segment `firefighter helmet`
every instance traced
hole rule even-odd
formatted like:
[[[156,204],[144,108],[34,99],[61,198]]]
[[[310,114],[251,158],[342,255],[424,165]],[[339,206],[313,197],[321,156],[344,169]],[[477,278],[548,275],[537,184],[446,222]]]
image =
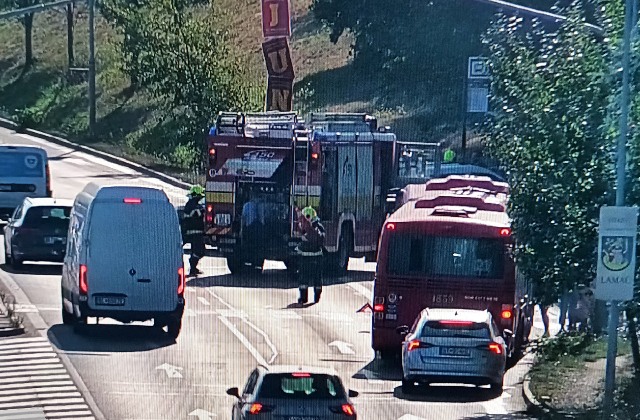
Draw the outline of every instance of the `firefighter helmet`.
[[[309,206],[306,206],[302,211],[303,216],[308,219],[311,220],[315,220],[313,219],[317,218],[317,213],[313,207]]]
[[[205,190],[201,185],[195,185],[191,187],[189,191],[188,196],[193,197],[200,196],[204,196]]]

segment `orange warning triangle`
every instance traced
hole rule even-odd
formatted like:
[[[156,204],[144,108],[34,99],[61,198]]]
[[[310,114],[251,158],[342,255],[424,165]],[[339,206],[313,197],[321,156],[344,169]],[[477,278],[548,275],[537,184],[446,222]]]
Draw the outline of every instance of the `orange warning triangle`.
[[[366,304],[356,311],[357,313],[368,312],[366,311],[372,312],[373,309],[371,305],[367,302]]]

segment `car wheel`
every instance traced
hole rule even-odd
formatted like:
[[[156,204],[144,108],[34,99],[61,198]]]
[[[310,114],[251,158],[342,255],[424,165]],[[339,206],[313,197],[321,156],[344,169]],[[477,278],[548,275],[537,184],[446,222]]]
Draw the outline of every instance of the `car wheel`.
[[[501,393],[503,389],[503,380],[499,381],[501,382],[491,383],[490,386],[490,390],[495,393]]]
[[[13,269],[19,269],[22,267],[23,263],[23,261],[13,255],[13,252],[11,252],[10,260],[10,264]]]
[[[11,265],[11,258],[9,254],[5,250],[5,265]]]
[[[177,339],[180,333],[182,325],[182,318],[180,317],[170,317],[167,323],[167,329],[169,337],[174,340]]]
[[[415,382],[404,379],[403,378],[401,387],[403,394],[409,395],[415,393],[416,389],[416,387]]]

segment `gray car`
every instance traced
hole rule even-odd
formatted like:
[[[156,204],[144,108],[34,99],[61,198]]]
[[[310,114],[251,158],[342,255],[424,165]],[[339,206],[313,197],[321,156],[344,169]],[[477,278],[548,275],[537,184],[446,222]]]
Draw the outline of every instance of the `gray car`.
[[[340,379],[334,370],[316,367],[274,366],[268,367],[258,366],[250,375],[241,394],[238,388],[231,388],[227,390],[227,394],[238,398],[232,409],[232,420],[254,419],[259,420],[332,420],[357,419],[357,414],[349,398],[358,396],[358,392],[352,390],[346,391]]]
[[[421,312],[411,329],[406,326],[398,327],[397,332],[406,336],[402,349],[402,364],[403,372],[402,391],[407,394],[413,392],[418,384],[441,383],[466,383],[478,385],[490,385],[492,391],[498,391],[502,389],[506,363],[506,346],[505,341],[494,321],[490,312],[477,310],[449,309],[427,309]],[[504,334],[509,334],[508,329]]]

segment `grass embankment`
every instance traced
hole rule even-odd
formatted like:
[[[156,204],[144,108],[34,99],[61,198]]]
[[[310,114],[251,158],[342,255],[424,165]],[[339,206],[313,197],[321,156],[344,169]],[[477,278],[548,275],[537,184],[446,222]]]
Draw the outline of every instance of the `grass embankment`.
[[[552,409],[551,418],[566,418],[597,419],[601,418],[601,407],[604,388],[604,382],[607,341],[606,337],[595,339],[586,336],[562,334],[558,337],[546,340],[539,345],[536,362],[530,372],[531,378],[531,390],[536,398]],[[618,344],[616,402],[616,410],[614,418],[622,420],[637,419],[640,414],[640,396],[637,391],[640,382],[632,373],[632,364],[630,356],[630,344],[627,340],[619,339]]]
[[[33,35],[35,66],[26,73],[23,69],[24,30],[18,20],[0,21],[0,115],[16,118],[33,128],[38,128],[70,137],[75,140],[140,162],[157,169],[188,176],[190,171],[185,164],[185,151],[174,147],[167,149],[165,135],[177,129],[176,122],[161,121],[158,103],[143,91],[128,91],[129,81],[119,68],[118,34],[98,15],[96,25],[97,73],[97,132],[94,138],[88,138],[88,109],[86,76],[81,74],[71,78],[67,75],[66,18],[62,8],[36,14]],[[313,17],[309,9],[312,0],[293,1],[291,46],[296,72],[295,107],[304,113],[315,110],[350,112],[372,112],[380,115],[382,123],[392,125],[401,138],[409,140],[437,140],[460,141],[461,85],[455,81],[450,68],[434,73],[432,63],[425,63],[425,69],[414,68],[391,75],[378,71],[375,63],[361,71],[351,65],[349,36],[343,36],[335,46],[329,40],[328,33]],[[213,6],[228,11],[231,41],[237,54],[243,56],[253,80],[247,82],[256,86],[256,95],[264,94],[265,73],[260,44],[262,40],[259,0],[215,0]],[[87,13],[83,5],[79,4],[75,20],[75,67],[88,67]]]

